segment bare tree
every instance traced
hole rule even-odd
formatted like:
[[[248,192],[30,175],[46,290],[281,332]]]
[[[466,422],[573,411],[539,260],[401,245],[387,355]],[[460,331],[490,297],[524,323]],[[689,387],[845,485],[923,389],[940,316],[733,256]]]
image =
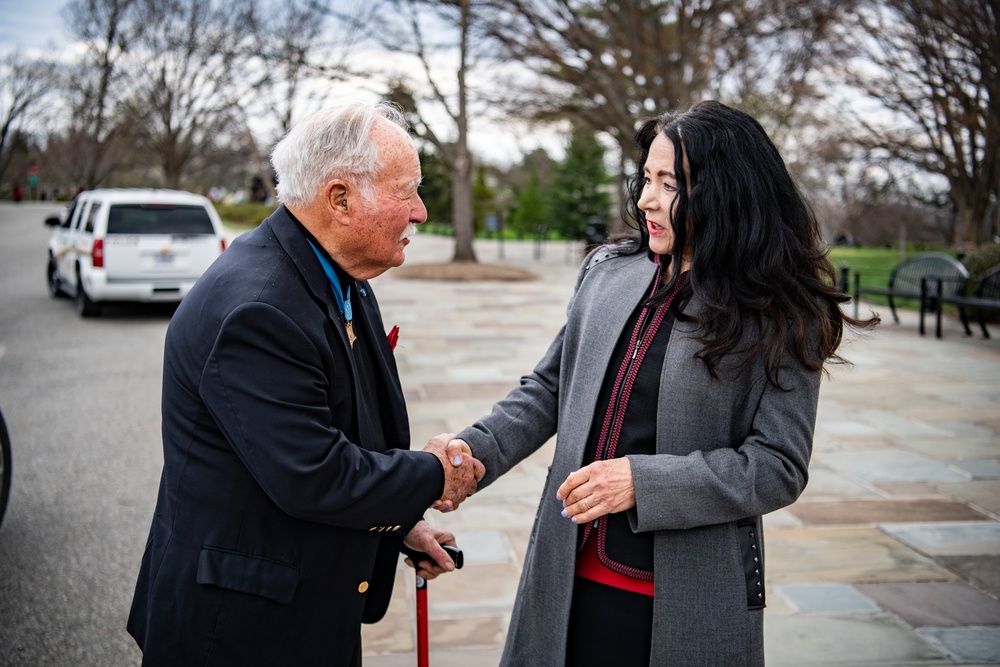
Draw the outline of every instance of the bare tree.
[[[118,137],[122,128],[120,112],[124,94],[121,87],[122,65],[133,42],[145,25],[137,19],[137,0],[72,0],[64,10],[65,21],[71,34],[87,49],[78,63],[67,71],[63,84],[70,108],[70,121],[65,133],[73,145],[72,179],[90,189],[102,183],[120,164],[107,160],[109,149]]]
[[[252,39],[248,40],[250,77],[244,93],[245,99],[241,105],[247,116],[266,123],[274,129],[263,140],[268,146],[287,132],[301,114],[320,108],[334,93],[335,88],[331,83],[346,81],[351,75],[348,61],[353,50],[365,35],[376,8],[375,4],[362,0],[290,0],[284,1],[266,0],[254,8]],[[271,171],[265,151],[258,150],[256,138],[248,137],[250,145],[254,147],[254,162],[260,175]],[[275,195],[271,178],[263,178],[265,186],[271,196]]]
[[[540,118],[574,116],[596,131],[605,131],[621,143],[630,142],[638,116],[687,105],[700,98],[709,86],[717,33],[725,31],[722,22],[726,2],[652,2],[648,0],[584,0],[505,0],[498,5],[506,10],[491,27],[491,33],[499,39],[510,58],[543,75],[542,79],[517,88],[516,106]]]
[[[160,168],[167,187],[179,187],[183,178],[190,178],[214,151],[226,151],[226,145],[248,135],[241,130],[244,118],[239,106],[240,91],[239,84],[246,81],[247,41],[252,31],[252,4],[236,0],[141,0],[141,20],[147,28],[139,37],[133,50],[134,62],[129,72],[131,85],[135,93],[130,101],[129,110],[137,140],[150,153]]]
[[[828,121],[812,112],[814,100],[824,98],[826,85],[821,76],[831,65],[843,62],[850,51],[843,44],[843,32],[848,14],[856,5],[856,0],[772,0],[766,3],[752,2],[731,3],[729,10],[732,14],[731,24],[715,46],[716,54],[711,91],[754,116],[768,131],[774,141],[782,146],[789,134],[797,134],[796,143],[801,142],[802,126],[827,125]]]
[[[410,113],[417,135],[432,144],[451,171],[455,241],[454,261],[476,261],[473,245],[474,221],[472,176],[474,172],[473,159],[468,143],[470,94],[468,76],[478,55],[473,46],[475,32],[489,8],[488,3],[471,0],[392,0],[390,7],[402,20],[396,30],[384,32],[381,41],[384,47],[414,56],[424,74],[420,82],[429,93],[425,96],[416,94],[417,87],[406,82],[402,75],[391,86],[390,98]],[[427,119],[434,111],[442,112],[448,123],[451,136],[442,136]],[[432,60],[443,49],[450,51],[457,61],[455,68],[436,68]],[[428,32],[438,35],[448,35],[444,41],[435,43],[427,38]],[[432,28],[425,31],[425,22]]]
[[[260,76],[250,84],[255,99],[248,106],[262,111],[262,115],[275,124],[279,138],[290,129],[297,114],[303,110],[319,107],[329,99],[334,90],[330,83],[346,81],[352,74],[348,61],[355,47],[364,39],[376,12],[377,4],[363,0],[289,0],[282,2],[259,6],[255,13],[253,38],[250,44],[252,58],[259,64]]]
[[[888,120],[857,118],[863,132],[857,142],[867,151],[917,168],[926,174],[941,176],[948,185],[948,194],[957,218],[953,243],[964,247],[985,242],[991,222],[986,215],[1000,195],[1000,70],[1000,7],[995,0],[886,0],[878,7],[866,7],[856,13],[855,45],[860,53],[848,75],[850,84],[890,112]]]
[[[0,134],[0,182],[2,182],[15,154],[14,148],[21,143],[13,140],[25,134],[26,124],[33,112],[52,90],[54,82],[54,69],[52,64],[40,61],[27,60],[21,53],[16,51],[5,56],[0,64]]]
[[[827,43],[841,8],[852,3],[816,0],[497,0],[499,12],[490,32],[503,44],[506,56],[543,76],[524,85],[508,84],[507,106],[516,114],[528,114],[542,120],[568,117],[596,131],[608,133],[620,147],[620,181],[635,150],[631,142],[636,124],[641,117],[688,106],[705,98],[719,98],[746,108],[774,132],[787,126],[804,100],[820,93],[807,83],[827,52]]]

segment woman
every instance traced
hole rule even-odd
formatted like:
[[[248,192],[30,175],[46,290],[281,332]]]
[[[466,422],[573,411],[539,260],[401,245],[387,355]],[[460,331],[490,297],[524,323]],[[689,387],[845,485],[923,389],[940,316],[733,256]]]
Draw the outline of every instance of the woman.
[[[824,254],[816,220],[798,193],[779,154],[760,125],[748,115],[715,102],[704,102],[684,113],[663,115],[642,125],[635,136],[641,153],[627,208],[639,239],[599,248],[583,263],[566,323],[535,370],[488,415],[451,441],[452,454],[468,450],[486,465],[485,486],[558,433],[556,450],[530,539],[502,663],[519,666],[654,665],[758,665],[763,663],[764,552],[760,516],[791,504],[806,486],[821,372],[826,361],[833,359],[845,325],[875,326],[846,317],[839,307],[848,297],[835,287],[835,272]]]

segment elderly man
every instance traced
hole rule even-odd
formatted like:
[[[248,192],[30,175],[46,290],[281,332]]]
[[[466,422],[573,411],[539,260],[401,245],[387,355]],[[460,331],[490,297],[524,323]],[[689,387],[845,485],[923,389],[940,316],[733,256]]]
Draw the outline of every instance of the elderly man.
[[[388,603],[401,543],[430,554],[438,563],[423,565],[428,578],[454,568],[441,544],[454,543],[454,535],[432,528],[421,516],[433,502],[450,509],[472,492],[484,473],[481,463],[465,455],[458,462],[445,459],[447,435],[432,439],[423,452],[410,452],[406,411],[392,351],[369,279],[403,262],[408,238],[427,215],[417,190],[421,177],[418,155],[400,112],[390,105],[355,105],[322,111],[301,122],[276,146],[272,157],[282,206],[255,230],[238,238],[185,298],[170,323],[165,344],[162,414],[164,462],[157,503],[127,626],[149,665],[360,665],[360,626],[381,619]]]

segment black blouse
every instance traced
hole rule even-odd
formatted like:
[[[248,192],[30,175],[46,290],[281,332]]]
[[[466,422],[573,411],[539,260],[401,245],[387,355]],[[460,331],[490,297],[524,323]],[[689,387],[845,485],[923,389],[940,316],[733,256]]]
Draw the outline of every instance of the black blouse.
[[[641,318],[643,322],[639,337],[647,335],[656,311],[647,311],[642,300],[636,307],[623,330],[613,352],[599,396],[584,456],[584,464],[608,458],[606,451],[597,452],[608,411],[616,408],[610,404],[613,399],[619,404],[623,393],[629,394],[623,421],[612,458],[634,455],[652,455],[656,453],[657,412],[661,373],[674,318],[672,308],[664,315],[642,359],[630,390],[615,386],[620,370],[625,363],[633,333]],[[579,528],[578,546],[582,549],[587,540],[598,539],[598,556],[604,566],[621,574],[652,581],[654,541],[652,532],[632,532],[626,511],[604,516]]]

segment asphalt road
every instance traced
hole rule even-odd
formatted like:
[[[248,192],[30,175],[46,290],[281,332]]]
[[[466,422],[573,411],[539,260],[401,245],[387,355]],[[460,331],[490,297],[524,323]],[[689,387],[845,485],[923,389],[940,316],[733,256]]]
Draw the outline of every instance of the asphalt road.
[[[47,294],[44,277],[48,232],[43,219],[59,210],[57,205],[1,203],[0,207],[0,405],[11,433],[13,480],[10,503],[0,531],[0,666],[137,665],[141,656],[124,627],[154,505],[161,463],[159,397],[163,340],[172,309],[161,307],[118,307],[96,320],[79,319],[69,299],[52,299]]]

